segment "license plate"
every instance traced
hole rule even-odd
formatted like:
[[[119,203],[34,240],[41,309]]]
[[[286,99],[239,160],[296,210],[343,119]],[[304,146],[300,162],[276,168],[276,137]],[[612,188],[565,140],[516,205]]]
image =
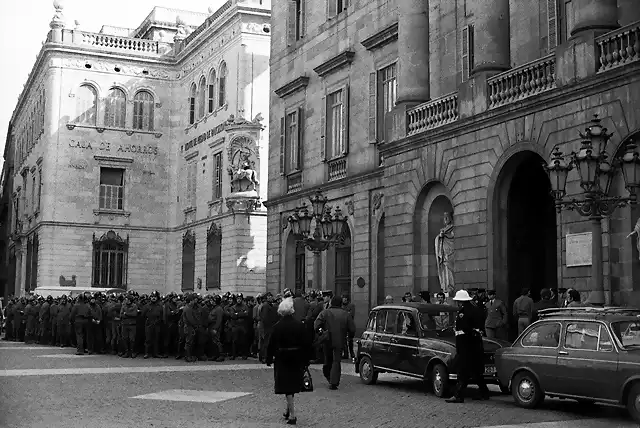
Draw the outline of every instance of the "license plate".
[[[484,373],[486,375],[492,375],[496,374],[496,370],[495,366],[485,366]]]

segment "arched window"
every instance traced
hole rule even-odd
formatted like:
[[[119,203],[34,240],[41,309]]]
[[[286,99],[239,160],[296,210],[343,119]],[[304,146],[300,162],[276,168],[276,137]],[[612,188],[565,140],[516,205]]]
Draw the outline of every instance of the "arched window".
[[[215,94],[216,76],[216,72],[212,69],[209,74],[208,83],[208,112],[211,113],[215,110]]]
[[[134,97],[134,105],[133,128],[138,130],[153,131],[154,127],[154,97],[149,91],[139,91]]]
[[[190,89],[189,98],[189,124],[194,124],[195,122],[195,109],[196,91],[196,87],[195,83],[193,83]]]
[[[110,90],[105,102],[105,118],[104,123],[105,127],[116,128],[124,128],[126,123],[126,96],[123,90],[116,88]]]
[[[128,237],[124,241],[115,231],[110,230],[98,239],[93,236],[93,254],[92,283],[94,287],[109,288],[126,288],[127,276],[128,252]]]
[[[206,274],[206,287],[208,290],[221,288],[221,264],[222,242],[222,230],[213,222],[207,233]]]
[[[196,241],[195,234],[189,230],[183,235],[182,250],[182,278],[181,291],[193,291],[194,287],[195,273],[195,255]]]
[[[226,103],[226,81],[228,72],[227,67],[225,62],[223,62],[220,67],[218,83],[219,87],[218,94],[218,106],[223,107]]]
[[[97,109],[97,92],[91,85],[82,85],[78,90],[76,97],[76,103],[77,115],[75,122],[79,124],[96,125]]]
[[[204,76],[202,76],[199,82],[198,91],[198,120],[204,117],[206,109],[206,90],[207,92],[206,84],[206,80]]]

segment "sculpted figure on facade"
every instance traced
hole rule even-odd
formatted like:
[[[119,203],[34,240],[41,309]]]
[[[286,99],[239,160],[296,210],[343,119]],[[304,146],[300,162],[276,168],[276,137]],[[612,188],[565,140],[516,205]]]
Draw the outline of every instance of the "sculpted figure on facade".
[[[435,240],[435,250],[437,262],[437,267],[440,286],[443,292],[453,294],[455,290],[454,275],[453,277],[455,252],[454,245],[454,227],[451,212],[445,212],[444,217],[444,226],[440,231]]]
[[[240,192],[257,191],[257,187],[259,183],[256,172],[251,166],[250,162],[246,159],[242,164],[240,168],[235,171],[232,182],[232,192]]]
[[[636,235],[636,245],[639,255],[640,253],[640,218],[639,218],[636,223],[633,230],[630,234],[627,235],[627,239],[633,237],[631,236]]]

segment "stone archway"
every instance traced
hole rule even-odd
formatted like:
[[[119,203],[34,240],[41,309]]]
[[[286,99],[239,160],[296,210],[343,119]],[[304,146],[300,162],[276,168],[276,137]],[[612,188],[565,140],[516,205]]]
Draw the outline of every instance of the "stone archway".
[[[543,157],[536,151],[526,149],[505,155],[503,164],[497,167],[497,177],[493,191],[492,211],[490,219],[492,228],[488,236],[493,239],[492,258],[493,287],[499,296],[509,307],[518,296],[522,288],[526,287],[530,289],[534,300],[539,299],[539,293],[542,288],[556,288],[558,283],[557,264],[557,235],[555,206],[550,191],[550,183],[543,167]]]
[[[441,289],[438,277],[437,264],[435,252],[435,239],[443,225],[445,212],[453,213],[453,208],[448,190],[441,182],[431,182],[424,187],[418,197],[414,212],[414,279],[412,292],[416,295],[421,291],[428,291],[432,294]]]

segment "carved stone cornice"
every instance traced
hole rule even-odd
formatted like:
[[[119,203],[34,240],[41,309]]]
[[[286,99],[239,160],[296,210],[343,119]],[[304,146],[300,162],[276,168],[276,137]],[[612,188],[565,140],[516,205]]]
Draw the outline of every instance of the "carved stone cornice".
[[[368,50],[374,50],[382,47],[398,39],[398,24],[397,22],[379,31],[362,41],[361,44]]]
[[[337,70],[346,65],[351,64],[355,56],[355,51],[347,50],[333,57],[318,66],[313,69],[321,78]]]
[[[132,158],[128,158],[109,156],[94,155],[94,159],[100,162],[106,162],[127,163],[133,163],[133,159]]]
[[[275,92],[280,98],[284,98],[305,88],[306,88],[309,82],[309,77],[304,75],[298,77],[275,90]]]

